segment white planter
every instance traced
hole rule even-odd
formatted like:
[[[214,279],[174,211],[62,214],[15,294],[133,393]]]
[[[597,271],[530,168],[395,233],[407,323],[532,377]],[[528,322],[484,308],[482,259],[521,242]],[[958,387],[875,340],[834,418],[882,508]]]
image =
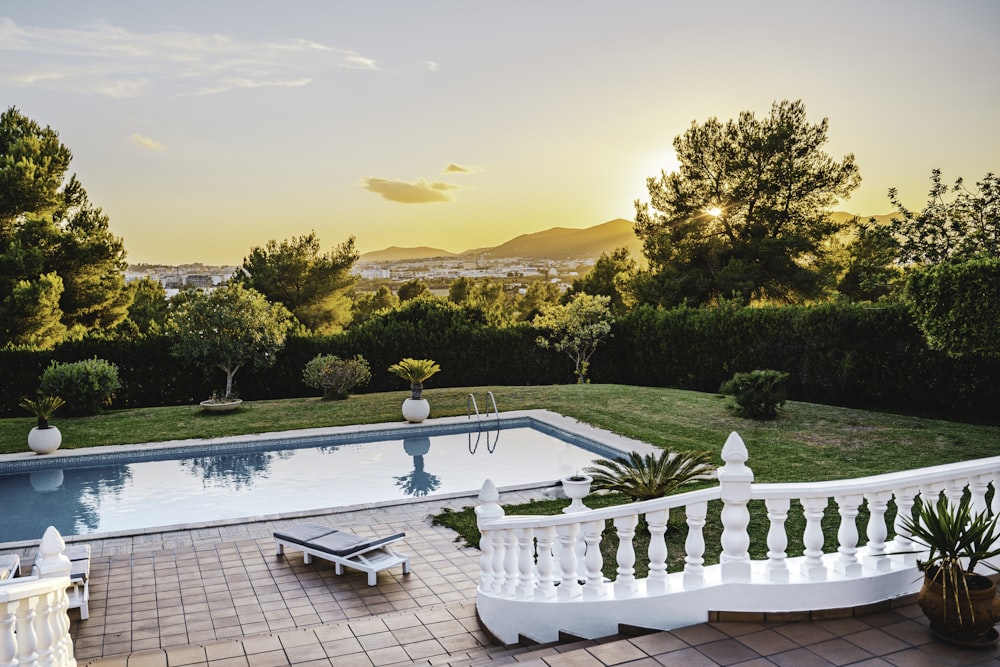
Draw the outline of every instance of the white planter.
[[[428,401],[425,399],[417,399],[407,398],[402,405],[402,413],[405,420],[411,423],[419,423],[423,421],[429,416],[430,410]]]
[[[569,477],[565,477],[561,479],[564,494],[572,501],[570,505],[562,510],[565,513],[573,513],[589,509],[583,504],[582,499],[589,494],[592,481],[592,477],[587,475],[581,475],[582,479],[578,480],[574,480]]]
[[[49,454],[57,450],[61,444],[61,434],[58,428],[50,425],[48,428],[40,429],[37,427],[33,427],[28,434],[28,444],[30,449],[38,454]]]
[[[200,403],[201,407],[207,411],[212,412],[229,412],[234,411],[239,408],[242,402],[242,399],[234,399],[227,402],[215,402],[207,400]]]

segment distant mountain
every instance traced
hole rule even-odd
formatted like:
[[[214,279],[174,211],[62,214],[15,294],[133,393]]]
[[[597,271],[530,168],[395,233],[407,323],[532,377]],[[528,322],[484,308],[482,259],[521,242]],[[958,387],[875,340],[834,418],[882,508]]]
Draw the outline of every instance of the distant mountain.
[[[360,261],[376,262],[403,261],[413,259],[423,259],[443,257],[454,257],[458,254],[439,249],[427,247],[417,247],[407,248],[392,246],[385,249],[366,253],[360,255]]]
[[[511,257],[562,259],[574,259],[597,258],[603,253],[609,253],[618,247],[627,246],[633,256],[641,253],[641,244],[633,230],[633,222],[625,219],[615,219],[598,225],[583,229],[557,227],[535,233],[521,235],[505,243],[495,247],[476,251],[476,255],[500,258]]]
[[[618,218],[586,229],[557,227],[534,233],[520,235],[498,246],[472,249],[457,254],[430,247],[403,248],[394,246],[386,249],[362,254],[359,260],[370,262],[384,262],[459,256],[474,257],[548,259],[560,260],[597,258],[603,253],[610,253],[617,248],[627,247],[633,259],[642,259],[642,244],[633,231],[633,221]],[[871,217],[882,223],[888,222],[895,214],[875,215],[877,216],[857,215],[861,220],[866,221]],[[833,218],[840,222],[850,220],[855,214],[834,211]]]

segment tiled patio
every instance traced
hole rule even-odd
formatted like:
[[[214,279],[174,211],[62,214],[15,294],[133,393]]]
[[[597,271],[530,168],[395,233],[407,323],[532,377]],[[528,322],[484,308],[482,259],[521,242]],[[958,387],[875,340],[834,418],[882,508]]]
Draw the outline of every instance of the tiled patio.
[[[714,622],[666,632],[540,647],[493,646],[476,621],[474,603],[479,552],[458,547],[450,530],[431,526],[428,517],[446,507],[459,508],[474,503],[472,497],[339,512],[310,518],[369,536],[405,530],[404,550],[412,556],[412,574],[402,575],[398,568],[379,574],[379,586],[368,588],[364,574],[350,571],[338,578],[331,563],[317,561],[306,567],[299,551],[275,557],[272,530],[302,519],[287,519],[92,541],[91,618],[83,622],[71,611],[77,663],[105,667],[160,666],[265,667],[284,665],[380,666],[385,665],[487,665],[514,664],[555,667],[618,665],[641,666],[674,665],[783,665],[806,667],[817,665],[997,665],[1000,649],[958,649],[933,639],[916,604],[887,605],[856,615],[814,619],[811,623],[777,618]],[[539,493],[521,492],[503,497],[503,502],[519,502]],[[24,549],[21,561],[31,562],[31,549]]]

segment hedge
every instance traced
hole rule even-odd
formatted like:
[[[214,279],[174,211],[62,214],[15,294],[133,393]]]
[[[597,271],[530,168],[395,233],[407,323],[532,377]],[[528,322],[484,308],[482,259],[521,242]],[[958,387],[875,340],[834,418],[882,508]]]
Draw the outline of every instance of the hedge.
[[[846,304],[808,306],[659,310],[641,307],[616,321],[612,336],[595,353],[589,373],[592,382],[674,387],[713,392],[735,373],[768,368],[788,373],[789,399],[871,409],[879,409],[965,419],[995,419],[995,388],[1000,380],[1000,360],[971,357],[955,359],[928,347],[907,309],[900,305],[878,308]],[[572,364],[565,355],[536,346],[537,332],[525,324],[501,329],[488,326],[479,310],[440,302],[416,301],[341,335],[290,337],[273,367],[259,372],[241,368],[235,379],[235,390],[247,400],[319,395],[302,382],[302,369],[316,354],[333,354],[344,358],[362,354],[372,366],[372,382],[358,392],[407,391],[386,368],[405,357],[435,359],[443,369],[428,382],[426,388],[573,383]],[[122,385],[111,407],[120,408],[194,403],[205,398],[225,381],[220,371],[208,376],[170,356],[170,338],[155,336],[133,341],[92,339],[65,344],[50,352],[0,351],[0,415],[25,415],[17,406],[19,398],[35,394],[39,377],[51,359],[74,361],[97,357],[117,364]]]

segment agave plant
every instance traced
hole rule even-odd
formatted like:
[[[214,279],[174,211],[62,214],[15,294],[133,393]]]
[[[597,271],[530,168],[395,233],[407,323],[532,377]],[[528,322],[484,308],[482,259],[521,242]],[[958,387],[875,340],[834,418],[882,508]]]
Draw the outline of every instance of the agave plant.
[[[420,359],[404,358],[399,362],[390,366],[388,371],[411,383],[411,398],[415,400],[420,399],[422,394],[423,382],[441,370],[437,363],[429,359]]]
[[[664,450],[657,455],[651,454],[643,455],[634,451],[629,453],[628,458],[617,458],[613,460],[594,460],[594,466],[585,470],[593,476],[592,488],[622,493],[637,501],[659,498],[674,492],[680,486],[713,471],[712,454],[706,451],[686,452],[675,452]]]
[[[37,401],[27,398],[23,398],[18,405],[33,414],[37,419],[37,427],[40,429],[49,429],[48,419],[54,411],[66,403],[60,396],[41,395]]]

